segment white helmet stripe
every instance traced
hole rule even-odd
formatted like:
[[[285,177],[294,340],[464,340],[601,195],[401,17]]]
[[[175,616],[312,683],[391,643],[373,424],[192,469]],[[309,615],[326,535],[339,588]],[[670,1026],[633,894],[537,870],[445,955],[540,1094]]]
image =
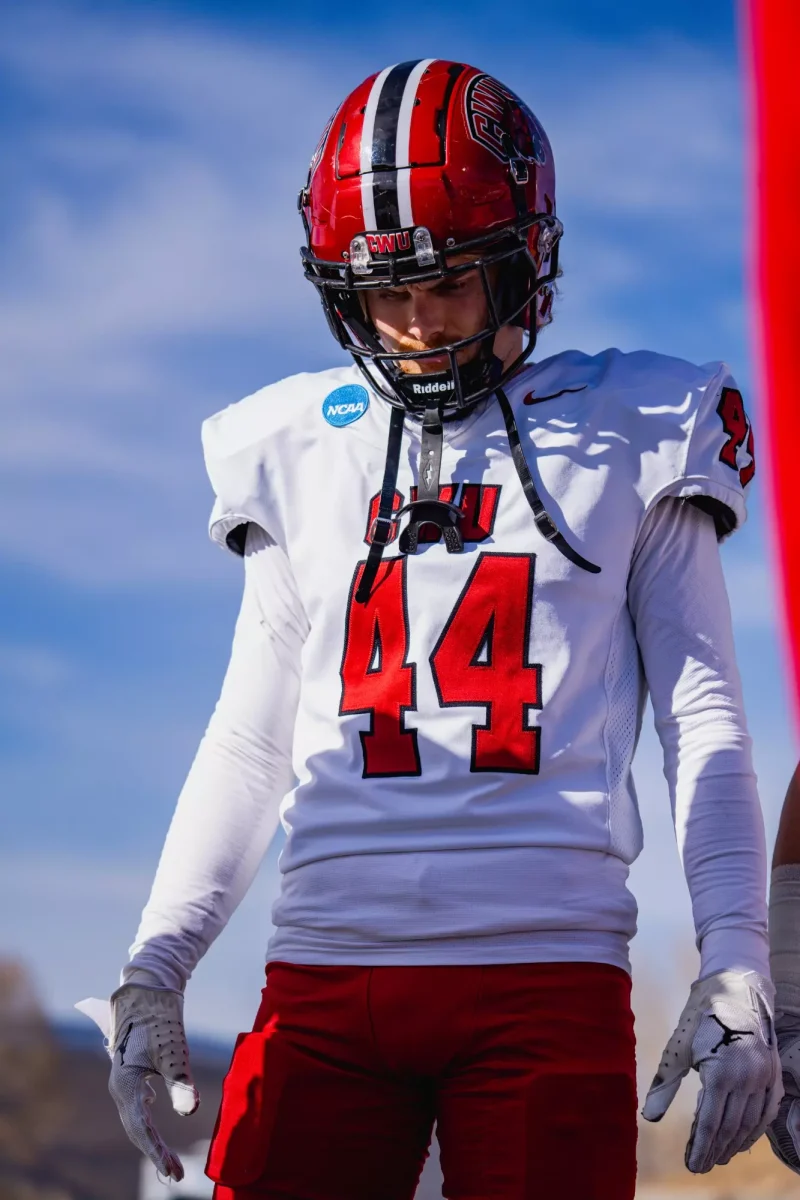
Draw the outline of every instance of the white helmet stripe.
[[[428,59],[419,61],[410,73],[401,102],[398,122],[396,148],[397,186],[399,217],[400,228],[411,227],[415,224],[411,199],[411,183],[410,150],[411,120],[419,82],[426,69],[436,60]]]
[[[395,64],[381,71],[374,80],[368,99],[365,111],[361,137],[360,156],[361,186],[362,206],[365,232],[377,230],[373,189],[372,158],[375,121],[380,95],[386,78],[394,68]]]

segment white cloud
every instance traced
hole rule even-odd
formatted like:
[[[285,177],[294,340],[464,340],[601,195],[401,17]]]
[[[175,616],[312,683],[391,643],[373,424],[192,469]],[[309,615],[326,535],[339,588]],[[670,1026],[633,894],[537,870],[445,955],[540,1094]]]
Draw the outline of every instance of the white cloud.
[[[61,686],[69,680],[71,672],[69,663],[65,656],[44,645],[19,644],[8,642],[0,642],[0,679],[13,688],[16,705],[19,700],[19,689],[33,690],[39,693],[49,693],[53,688]]]
[[[562,87],[554,94],[552,118],[548,113],[548,127],[553,129],[562,192],[572,197],[571,203],[595,214],[676,221],[675,235],[687,246],[687,268],[691,269],[690,247],[718,234],[720,221],[738,221],[741,210],[741,102],[736,66],[687,43],[665,38],[646,47],[612,49],[604,54],[599,72],[595,54],[579,51],[573,59],[574,69],[595,79],[576,88]]]

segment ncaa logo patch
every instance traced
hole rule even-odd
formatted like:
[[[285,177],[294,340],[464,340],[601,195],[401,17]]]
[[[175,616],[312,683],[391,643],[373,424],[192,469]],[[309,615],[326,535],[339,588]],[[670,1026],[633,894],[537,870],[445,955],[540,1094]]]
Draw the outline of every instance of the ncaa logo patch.
[[[343,427],[356,421],[367,411],[369,404],[369,395],[366,389],[362,385],[353,384],[339,387],[329,394],[323,402],[322,411],[325,420],[331,425],[337,427]]]

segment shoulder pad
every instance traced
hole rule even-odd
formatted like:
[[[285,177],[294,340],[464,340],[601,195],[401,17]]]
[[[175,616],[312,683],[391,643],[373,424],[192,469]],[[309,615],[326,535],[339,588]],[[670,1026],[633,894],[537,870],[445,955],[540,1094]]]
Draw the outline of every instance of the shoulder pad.
[[[714,362],[695,368],[680,402],[659,404],[655,395],[652,403],[642,405],[642,414],[657,419],[671,416],[674,426],[674,436],[663,438],[656,452],[661,462],[648,480],[644,496],[648,509],[665,495],[687,499],[713,516],[718,538],[722,541],[746,521],[746,495],[755,473],[754,435],[741,393],[726,363]]]
[[[635,486],[646,512],[665,495],[688,499],[713,515],[720,540],[740,526],[746,518],[746,493],[755,472],[753,431],[739,390],[727,366],[717,361],[699,366],[680,359],[645,351],[630,353],[610,349],[593,356],[569,350],[529,366],[513,380],[514,400],[527,406],[554,400],[579,417],[589,436],[614,442],[636,474]]]
[[[206,467],[216,498],[209,524],[211,539],[238,554],[243,554],[247,524],[256,523],[280,542],[281,538],[274,510],[270,477],[270,461],[279,461],[288,444],[308,427],[307,414],[318,407],[337,382],[349,382],[352,366],[315,373],[301,373],[265,387],[207,419],[202,426],[202,441]]]

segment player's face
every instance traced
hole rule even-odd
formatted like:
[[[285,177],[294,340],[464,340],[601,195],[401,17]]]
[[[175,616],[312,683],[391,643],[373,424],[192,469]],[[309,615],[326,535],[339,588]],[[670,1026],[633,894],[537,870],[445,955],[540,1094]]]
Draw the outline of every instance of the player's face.
[[[488,306],[479,270],[472,270],[453,277],[366,292],[368,312],[385,348],[402,352],[433,349],[471,336],[486,328],[488,323]],[[399,365],[404,372],[412,374],[446,370],[450,364],[447,354],[419,360],[399,360]],[[458,351],[457,360],[460,364],[468,362],[478,353],[480,342]]]

